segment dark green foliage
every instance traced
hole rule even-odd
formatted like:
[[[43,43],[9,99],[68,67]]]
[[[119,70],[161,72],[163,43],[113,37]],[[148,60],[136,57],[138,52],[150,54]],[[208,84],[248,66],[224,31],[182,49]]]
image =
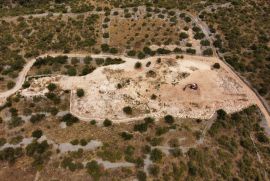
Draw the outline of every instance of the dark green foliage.
[[[210,42],[207,40],[201,40],[200,43],[202,46],[210,46]]]
[[[101,175],[101,171],[100,167],[97,162],[93,160],[93,161],[87,163],[86,166],[87,172],[92,176],[94,180],[99,180],[99,179]]]
[[[83,89],[77,89],[77,93],[76,91],[77,96],[81,98],[82,97],[86,94],[85,93]]]
[[[122,131],[121,136],[124,140],[131,140],[133,137],[133,135],[127,132],[123,132]]]
[[[171,115],[166,115],[164,118],[165,122],[169,124],[173,124],[174,122],[174,117]]]
[[[182,42],[183,39],[187,39],[189,37],[187,33],[183,32],[181,32],[179,36],[179,37]]]
[[[79,163],[80,162],[74,163],[72,159],[68,157],[65,157],[61,163],[61,166],[66,169],[68,168],[71,172],[72,171],[78,170],[84,168],[83,164]]]
[[[21,117],[14,116],[16,117],[12,117],[10,121],[8,123],[9,128],[14,128],[20,126],[24,123],[24,119],[23,121]]]
[[[150,165],[148,168],[149,173],[153,176],[156,177],[159,175],[160,169],[158,165]]]
[[[217,109],[217,119],[221,119],[224,120],[225,119],[227,114],[223,109],[219,109],[218,111]]]
[[[30,87],[30,83],[27,81],[26,80],[22,86],[24,89],[29,88]]]
[[[269,143],[269,138],[263,133],[265,132],[258,132],[257,134],[256,132],[256,137],[259,142],[264,143]]]
[[[72,67],[70,67],[69,69],[68,67],[67,74],[70,76],[76,76],[77,75],[77,71],[76,68]]]
[[[49,91],[53,91],[57,88],[56,84],[52,83],[50,83],[47,87]]]
[[[15,149],[11,147],[7,147],[0,151],[0,160],[4,161],[8,161],[9,163],[13,163],[15,162],[17,158],[21,157],[23,154],[22,148],[15,148]]]
[[[156,148],[152,150],[150,154],[150,159],[154,162],[160,162],[163,156],[163,153],[158,149]]]
[[[32,137],[39,138],[40,138],[43,134],[42,130],[38,129],[32,132]]]
[[[220,69],[220,64],[219,63],[215,63],[213,66],[213,68],[218,69]]]
[[[45,118],[45,114],[34,114],[36,115],[32,115],[30,119],[30,122],[34,124],[35,123],[39,123],[37,122],[43,121],[41,120]]]
[[[103,123],[104,126],[107,127],[111,126],[112,125],[112,121],[108,119],[105,119]]]
[[[123,112],[129,115],[132,115],[132,108],[129,106],[127,106],[123,108]]]
[[[147,177],[146,173],[143,171],[139,170],[137,173],[137,177],[138,181],[146,181]]]
[[[75,123],[78,123],[79,121],[79,119],[78,118],[73,116],[73,115],[69,113],[65,115],[61,118],[61,122],[65,122],[67,126],[71,126]]]
[[[207,49],[203,51],[203,55],[210,56],[214,55],[213,54],[213,50],[210,48]]]
[[[35,64],[34,62],[34,66],[41,67],[39,66],[46,65],[52,65],[58,63],[63,64],[67,63],[67,61],[68,57],[66,56],[59,56],[55,57],[47,56],[48,57],[41,58],[37,58]]]
[[[0,140],[0,147],[4,145],[7,141],[6,142],[6,138],[1,137]]]
[[[136,62],[134,67],[137,69],[140,69],[142,66],[141,62]]]
[[[107,65],[111,65],[124,63],[125,61],[120,58],[106,58],[105,61],[104,65],[106,66]]]
[[[187,48],[189,49],[186,49],[186,52],[189,54],[196,54],[196,50],[191,48]]]

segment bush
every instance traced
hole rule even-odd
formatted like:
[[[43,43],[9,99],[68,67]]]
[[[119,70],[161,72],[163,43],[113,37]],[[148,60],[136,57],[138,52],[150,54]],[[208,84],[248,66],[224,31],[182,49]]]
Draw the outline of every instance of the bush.
[[[152,150],[150,154],[150,158],[153,162],[157,162],[161,161],[161,160],[163,156],[162,152],[158,149],[156,148]]]
[[[145,54],[143,52],[139,52],[137,56],[139,59],[144,59],[145,58]]]
[[[76,76],[77,72],[77,71],[74,67],[70,67],[67,71],[67,74],[70,76]]]
[[[213,50],[210,48],[207,49],[203,51],[203,55],[210,56],[214,55],[213,54]]]
[[[104,52],[108,52],[110,49],[109,45],[107,44],[102,44],[101,46],[101,50]]]
[[[259,142],[264,143],[269,143],[269,138],[262,132],[258,132],[257,134],[256,132],[256,137]]]
[[[77,89],[77,93],[76,91],[77,96],[81,98],[82,97],[86,94],[85,93],[83,89]]]
[[[181,32],[179,36],[179,37],[181,41],[188,38],[189,36],[187,33],[183,32]]]
[[[15,85],[15,82],[11,81],[8,81],[7,86],[8,89],[12,89]]]
[[[22,86],[24,89],[29,88],[30,87],[30,83],[27,81],[26,80]]]
[[[154,176],[157,177],[160,171],[159,166],[157,165],[150,165],[148,168],[149,173]]]
[[[132,113],[132,108],[129,106],[127,106],[123,108],[123,112],[129,115],[133,114]]]
[[[32,137],[39,138],[40,138],[43,134],[42,130],[38,129],[32,132]]]
[[[127,54],[128,56],[132,57],[136,56],[136,53],[138,53],[134,50],[130,50],[132,51],[128,51]]]
[[[123,132],[122,131],[121,136],[124,140],[131,140],[133,137],[133,135],[127,132]]]
[[[169,115],[166,115],[164,118],[165,122],[169,124],[170,124],[174,123],[174,119],[173,116]]]
[[[108,119],[105,119],[103,123],[104,126],[107,127],[111,126],[112,125],[112,121]]]
[[[147,177],[146,173],[143,171],[139,170],[137,173],[137,177],[138,181],[146,181]]]
[[[225,119],[227,114],[223,109],[219,109],[218,111],[217,109],[217,119],[225,120],[223,119]]]
[[[142,66],[141,62],[136,62],[134,67],[136,68],[134,69],[140,69]]]
[[[94,180],[99,180],[99,179],[101,175],[101,171],[100,167],[97,162],[93,160],[94,161],[89,162],[86,164],[87,172],[92,176]]]
[[[196,50],[191,48],[187,48],[189,49],[186,49],[186,52],[189,54],[196,54]]]
[[[57,88],[56,84],[52,83],[50,83],[47,87],[49,91],[53,91]]]
[[[32,115],[30,119],[30,122],[34,124],[35,123],[40,122],[44,117],[45,119],[45,114],[34,114],[36,115]]]
[[[65,122],[67,126],[70,126],[74,124],[75,123],[79,122],[79,119],[78,118],[73,116],[73,115],[69,113],[65,115],[61,118],[61,122]]]
[[[89,63],[93,60],[92,57],[88,56],[87,55],[84,59],[84,63],[87,64],[91,64]]]
[[[210,42],[207,40],[201,40],[200,43],[202,46],[210,46]]]
[[[220,69],[220,64],[219,63],[215,63],[213,66],[213,68],[218,69]]]

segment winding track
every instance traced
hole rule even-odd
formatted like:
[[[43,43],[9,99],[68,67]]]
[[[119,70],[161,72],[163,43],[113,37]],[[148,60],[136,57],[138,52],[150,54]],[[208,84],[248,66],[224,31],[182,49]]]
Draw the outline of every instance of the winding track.
[[[259,108],[263,114],[266,120],[269,127],[270,127],[270,113],[268,104],[266,102],[250,84],[248,81],[247,81],[236,72],[227,62],[223,61],[225,59],[218,52],[214,46],[213,45],[213,40],[210,35],[211,35],[209,28],[206,23],[202,21],[196,16],[186,11],[181,11],[183,12],[190,16],[194,23],[196,23],[201,29],[206,36],[206,37],[210,42],[211,47],[214,51],[214,56],[218,58],[220,65],[225,69],[233,76],[244,86],[246,90],[251,96],[251,97],[254,101],[254,102]],[[0,104],[4,104],[7,98],[16,93],[22,86],[26,78],[26,76],[28,72],[36,61],[36,58],[32,58],[34,59],[29,60],[20,73],[13,88],[7,91],[0,93]],[[67,16],[71,16],[69,17],[76,16],[82,14],[92,14],[94,13],[99,14],[103,14],[104,12],[89,12],[87,13],[78,13],[80,14],[72,13],[67,13],[65,14],[55,13],[51,15],[56,16],[61,16],[59,15]],[[51,56],[66,55],[70,57],[79,57],[86,56],[89,54],[45,54],[38,57],[45,57],[49,55]],[[49,15],[49,13],[44,13],[42,14],[26,15],[21,17],[31,17],[29,16],[38,17],[45,17]],[[11,21],[17,20],[16,19],[21,16],[16,16],[12,17],[5,17],[0,19],[0,20]],[[113,10],[117,10],[120,8],[117,8]],[[99,56],[103,56],[102,54],[100,55],[96,55]],[[179,14],[180,11],[177,10]],[[104,56],[109,56],[104,54]],[[111,56],[114,57],[116,56]]]

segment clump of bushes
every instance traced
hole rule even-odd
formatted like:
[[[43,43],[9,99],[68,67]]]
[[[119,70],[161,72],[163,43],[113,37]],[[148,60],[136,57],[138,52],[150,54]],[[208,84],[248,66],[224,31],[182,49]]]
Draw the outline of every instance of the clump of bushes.
[[[71,114],[69,113],[65,115],[61,118],[61,120],[59,121],[64,122],[65,122],[67,126],[70,126],[74,124],[75,123],[79,122],[79,119]]]

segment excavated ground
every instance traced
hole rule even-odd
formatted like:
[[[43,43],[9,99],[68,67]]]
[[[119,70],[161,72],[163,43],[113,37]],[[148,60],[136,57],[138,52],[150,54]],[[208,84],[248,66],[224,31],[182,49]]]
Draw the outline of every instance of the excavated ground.
[[[216,110],[223,109],[229,113],[238,111],[252,104],[252,102],[243,87],[223,68],[213,70],[212,65],[216,62],[216,58],[210,58],[194,56],[185,56],[182,60],[172,55],[161,57],[153,57],[142,60],[128,58],[124,58],[125,63],[116,65],[111,65],[98,68],[92,73],[82,77],[73,77],[63,76],[47,77],[34,80],[30,88],[21,91],[22,96],[32,96],[41,95],[47,92],[46,86],[51,82],[58,84],[63,90],[71,90],[71,94],[70,109],[71,113],[83,120],[88,121],[94,119],[99,120],[110,119],[116,122],[125,122],[134,120],[147,116],[162,117],[167,114],[170,114],[177,117],[186,117],[193,118],[208,119],[212,117]],[[76,91],[79,87],[85,90],[85,96],[81,98],[76,96]],[[184,90],[185,85],[195,83],[199,86],[197,90],[188,88]],[[122,111],[125,106],[130,106],[132,109],[132,114],[128,115]],[[138,69],[134,68],[135,62],[141,62],[142,67]],[[156,60],[161,59],[160,63]],[[150,64],[147,68],[146,64]]]

